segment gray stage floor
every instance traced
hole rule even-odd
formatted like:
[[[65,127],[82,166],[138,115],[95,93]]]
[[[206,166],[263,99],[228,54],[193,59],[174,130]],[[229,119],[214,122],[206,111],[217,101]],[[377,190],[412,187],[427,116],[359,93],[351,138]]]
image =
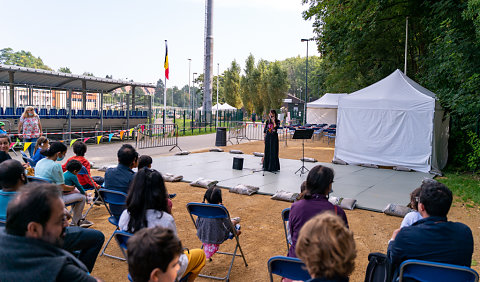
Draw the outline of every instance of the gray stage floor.
[[[220,181],[217,185],[223,188],[230,188],[242,183],[260,187],[259,193],[263,194],[272,195],[277,191],[281,190],[293,192],[300,192],[300,185],[306,178],[306,173],[301,176],[295,173],[302,165],[300,160],[280,159],[281,171],[276,174],[267,172],[263,175],[260,162],[261,158],[250,155],[236,155],[224,152],[209,152],[178,156],[171,156],[154,158],[152,167],[163,173],[182,174],[185,182],[193,181],[201,177]],[[392,203],[405,205],[409,203],[409,195],[411,191],[420,186],[421,182],[424,178],[432,178],[432,175],[419,172],[405,172],[386,169],[378,169],[347,165],[337,165],[329,163],[315,163],[305,163],[305,166],[309,169],[319,164],[333,168],[335,172],[332,196],[357,199],[357,208],[372,210],[381,212],[388,203]],[[233,170],[232,166],[234,157],[240,157],[244,158],[243,170]]]

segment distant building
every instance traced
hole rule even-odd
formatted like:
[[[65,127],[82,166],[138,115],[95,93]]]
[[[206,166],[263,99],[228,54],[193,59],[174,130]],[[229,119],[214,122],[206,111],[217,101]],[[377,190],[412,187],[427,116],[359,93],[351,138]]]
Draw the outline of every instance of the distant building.
[[[304,111],[304,101],[301,99],[291,94],[287,94],[287,97],[283,99],[282,108],[283,108],[289,113],[290,117],[290,122],[291,124],[296,123],[301,123],[303,117]],[[287,116],[288,118],[288,113]]]

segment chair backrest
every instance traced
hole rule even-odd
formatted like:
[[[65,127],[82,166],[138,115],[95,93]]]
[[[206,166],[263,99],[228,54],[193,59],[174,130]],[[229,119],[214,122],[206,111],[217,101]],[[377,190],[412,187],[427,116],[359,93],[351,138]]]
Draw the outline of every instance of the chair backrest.
[[[399,282],[404,281],[404,279],[414,279],[417,281],[463,281],[468,282],[470,281],[475,282],[479,281],[479,276],[476,271],[468,267],[449,264],[410,259],[403,262],[400,266]]]
[[[114,235],[118,244],[124,252],[124,254],[126,254],[127,248],[127,242],[129,238],[133,236],[131,233],[123,231],[117,231],[119,230],[115,231]]]
[[[28,183],[29,182],[37,182],[48,183],[52,183],[52,181],[48,179],[40,177],[31,176],[27,176]]]
[[[126,207],[126,202],[127,194],[122,192],[108,189],[101,188],[103,189],[98,190],[101,196],[105,203],[108,203],[110,207],[109,209],[107,208],[111,216],[113,216],[119,219],[121,214]]]
[[[288,237],[289,237],[287,225],[288,221],[289,223],[289,218],[290,208],[284,208],[286,209],[282,210],[282,220],[284,228],[285,238],[287,246],[287,252],[289,251],[290,247],[290,242]]]
[[[273,282],[273,274],[275,274],[288,279],[305,281],[311,279],[311,277],[308,272],[304,263],[300,259],[296,258],[281,256],[273,256],[268,261],[268,269],[271,282]]]
[[[229,213],[227,209],[222,205],[215,204],[199,203],[192,202],[187,204],[187,209],[191,215],[194,215],[199,217],[208,218],[229,218]]]
[[[25,152],[20,150],[20,152],[22,156],[23,161],[26,163],[30,164],[30,166],[34,168],[36,164],[35,161],[26,155]]]

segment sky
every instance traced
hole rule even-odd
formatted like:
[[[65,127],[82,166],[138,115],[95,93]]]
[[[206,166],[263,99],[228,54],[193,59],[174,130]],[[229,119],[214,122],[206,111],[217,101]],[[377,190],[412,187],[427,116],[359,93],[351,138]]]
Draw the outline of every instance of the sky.
[[[100,78],[110,74],[116,79],[125,79],[156,84],[158,79],[164,79],[165,40],[168,40],[168,48],[170,71],[170,78],[167,82],[167,87],[187,85],[189,80],[189,59],[191,59],[190,82],[193,78],[193,73],[203,73],[204,59],[205,0],[156,0],[146,1],[116,0],[85,0],[79,1],[37,0],[0,0],[2,11],[2,25],[0,25],[0,49],[9,47],[16,51],[23,50],[32,52],[34,56],[41,57],[44,63],[56,71],[61,67],[69,67],[73,74],[92,73]],[[214,75],[217,75],[217,63],[220,73],[230,67],[232,61],[236,60],[243,70],[247,56],[252,53],[256,61],[260,59],[272,61],[299,56],[306,57],[306,43],[300,39],[314,37],[312,22],[302,19],[302,12],[309,7],[301,4],[300,0],[213,0],[213,51]],[[318,55],[315,44],[310,42],[308,56]]]

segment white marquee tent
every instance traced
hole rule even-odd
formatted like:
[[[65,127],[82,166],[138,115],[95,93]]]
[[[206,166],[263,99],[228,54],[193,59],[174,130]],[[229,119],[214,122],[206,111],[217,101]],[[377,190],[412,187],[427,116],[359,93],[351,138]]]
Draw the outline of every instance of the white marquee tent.
[[[435,94],[416,83],[397,69],[390,75],[374,84],[339,99],[338,108],[337,131],[334,160],[342,160],[350,164],[372,164],[384,166],[396,166],[403,167],[418,171],[438,173],[446,164],[448,153],[448,132],[449,120],[444,115],[444,111],[435,98]]]
[[[232,106],[231,106],[227,103],[221,104],[220,102],[218,105],[218,109],[219,111],[232,110],[236,110],[236,108]],[[217,104],[213,104],[215,105],[212,105],[212,111],[215,112],[216,112],[217,108]],[[203,111],[203,106],[200,106],[197,110]]]
[[[337,124],[337,114],[338,100],[342,97],[348,95],[344,93],[333,94],[335,93],[326,93],[320,98],[314,101],[307,104],[307,123],[312,124],[320,124],[324,123],[329,124]]]

